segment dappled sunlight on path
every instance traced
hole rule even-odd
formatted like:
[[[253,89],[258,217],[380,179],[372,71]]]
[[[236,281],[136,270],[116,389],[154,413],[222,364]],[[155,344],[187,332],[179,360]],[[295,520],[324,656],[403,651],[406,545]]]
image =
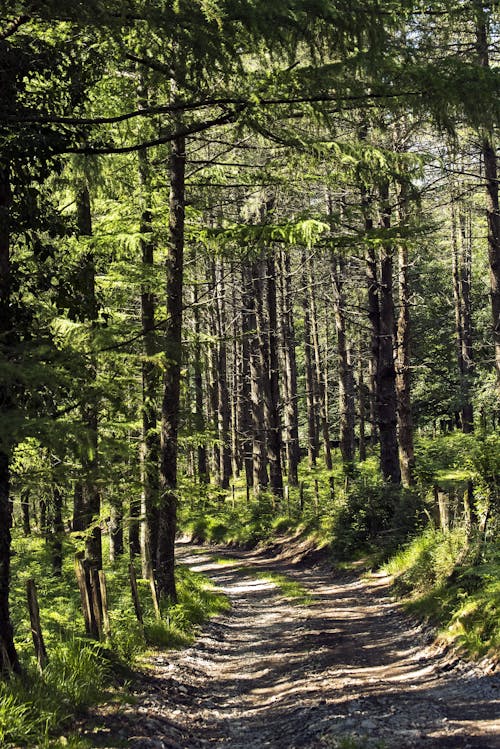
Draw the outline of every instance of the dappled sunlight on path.
[[[500,676],[483,674],[477,665],[463,663],[435,648],[423,631],[403,614],[391,597],[388,579],[381,576],[363,577],[321,569],[303,569],[257,553],[228,551],[225,560],[210,552],[186,546],[179,549],[181,562],[210,576],[232,601],[232,611],[207,624],[194,646],[182,652],[159,654],[154,658],[155,671],[137,696],[139,702],[121,712],[122,734],[133,749],[199,749],[203,747],[225,747],[229,749],[325,749],[337,746],[340,737],[350,736],[370,747],[441,749],[500,749]],[[268,570],[285,574],[300,583],[313,595],[307,606],[285,599],[277,585],[262,575]]]

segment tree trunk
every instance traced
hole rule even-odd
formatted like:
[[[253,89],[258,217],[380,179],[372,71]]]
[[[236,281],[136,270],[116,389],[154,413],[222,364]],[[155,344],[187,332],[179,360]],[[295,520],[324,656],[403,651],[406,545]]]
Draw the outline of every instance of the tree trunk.
[[[281,321],[282,348],[284,361],[283,374],[284,408],[284,419],[286,434],[286,447],[288,484],[292,486],[298,486],[298,467],[300,460],[300,451],[298,431],[298,405],[295,330],[293,308],[293,300],[291,280],[290,256],[286,251],[281,253],[281,275],[283,287],[281,297],[282,302]]]
[[[241,336],[240,355],[240,367],[239,378],[240,386],[238,396],[238,422],[241,441],[241,447],[247,487],[253,486],[253,445],[252,430],[253,408],[251,396],[250,349],[254,332],[252,327],[253,315],[251,305],[252,301],[247,268],[243,268],[241,276],[242,290]]]
[[[251,409],[252,441],[252,485],[256,494],[268,486],[267,461],[267,451],[263,392],[264,380],[262,343],[260,331],[258,325],[256,291],[259,295],[259,273],[257,264],[253,264],[247,271],[246,277],[244,305],[247,313],[247,322],[249,330],[249,358]]]
[[[399,457],[402,484],[406,487],[412,486],[414,482],[415,457],[413,439],[413,424],[411,404],[410,363],[410,293],[408,273],[408,248],[404,242],[400,242],[398,249],[399,314],[397,324],[396,388],[398,431]],[[406,198],[403,187],[400,192],[400,221],[404,222],[406,215]]]
[[[19,663],[14,643],[9,604],[12,510],[10,484],[9,445],[0,443],[0,674],[6,674],[9,670],[20,671]],[[11,359],[10,347],[14,344],[14,322],[12,318],[11,291],[10,228],[10,214],[11,196],[9,170],[8,164],[0,162],[0,353],[5,361]],[[3,379],[0,383],[0,406],[2,420],[8,420],[13,410],[12,398],[8,382]]]
[[[152,237],[151,179],[147,153],[141,150],[138,154],[139,181],[141,190],[142,206],[140,221],[142,265],[144,278],[141,289],[141,315],[143,355],[141,369],[142,393],[142,433],[140,453],[142,490],[141,505],[140,547],[143,577],[151,579],[156,561],[158,535],[159,473],[159,437],[157,429],[157,393],[159,382],[159,371],[154,359],[157,353],[155,326],[156,298],[154,291],[154,243]]]
[[[395,321],[393,295],[393,249],[386,240],[381,249],[380,302],[380,328],[378,352],[377,381],[377,411],[380,440],[380,467],[384,479],[394,484],[399,484],[401,480],[397,434],[397,418],[396,377],[394,355],[394,339]],[[390,229],[389,185],[385,184],[381,189],[382,213],[382,228]]]
[[[305,375],[306,385],[307,424],[308,444],[308,458],[309,466],[312,467],[316,465],[318,453],[318,445],[319,441],[318,437],[317,422],[315,388],[313,349],[311,334],[311,327],[309,299],[310,295],[309,288],[309,282],[307,274],[307,256],[305,250],[302,254],[302,263],[303,273],[302,277],[303,289],[304,334]]]
[[[193,287],[193,308],[194,330],[195,339],[194,344],[194,355],[193,362],[194,378],[195,400],[195,427],[198,434],[197,459],[197,470],[200,483],[207,484],[209,479],[206,444],[201,441],[201,435],[205,432],[206,426],[205,422],[203,392],[203,374],[201,348],[201,325],[198,288],[195,280]]]
[[[368,316],[371,330],[370,337],[370,356],[368,362],[368,371],[369,409],[371,429],[371,442],[373,446],[378,439],[377,414],[377,389],[380,330],[380,312],[378,267],[376,253],[374,247],[369,245],[365,253],[366,265],[366,280]],[[364,216],[365,230],[367,237],[373,229],[372,206],[372,199],[369,193],[363,189],[361,196],[362,208]]]
[[[485,171],[487,198],[486,210],[488,229],[488,250],[490,273],[490,284],[493,338],[495,353],[495,363],[497,375],[497,381],[500,389],[500,209],[497,160],[493,134],[490,132],[483,136],[481,145]],[[490,68],[488,41],[489,33],[489,19],[482,3],[476,3],[476,44],[479,63],[484,68]]]
[[[455,195],[451,195],[452,246],[452,269],[457,357],[457,363],[460,388],[460,425],[464,433],[470,433],[473,429],[473,409],[470,391],[470,381],[473,369],[472,352],[472,339],[469,289],[470,285],[470,264],[466,255],[466,238],[462,233],[460,210]]]
[[[343,463],[350,464],[354,459],[355,446],[354,433],[355,412],[354,389],[354,383],[349,348],[347,343],[345,309],[346,303],[343,284],[345,269],[345,262],[341,257],[332,259],[331,272],[336,330],[339,379],[339,410],[340,432],[340,447]]]
[[[316,410],[319,414],[322,434],[326,469],[331,470],[332,466],[332,462],[328,418],[326,408],[326,383],[324,377],[324,371],[321,354],[319,338],[317,310],[313,288],[314,278],[313,268],[311,259],[308,259],[308,268],[310,300],[311,328],[311,333],[314,353],[315,373],[315,389],[317,401]]]
[[[59,487],[53,479],[52,494],[52,498],[50,530],[50,547],[52,567],[55,575],[60,577],[62,574],[64,525],[63,522],[63,497]]]
[[[269,374],[270,418],[268,438],[268,452],[270,485],[273,492],[277,497],[283,497],[283,481],[281,465],[282,436],[280,410],[279,365],[276,278],[276,269],[275,260],[273,254],[268,254],[266,261],[267,291],[267,302],[269,326]]]
[[[101,503],[98,482],[98,404],[94,389],[97,373],[97,362],[94,355],[91,355],[86,375],[90,386],[84,403],[81,408],[82,420],[86,430],[86,437],[82,452],[82,490],[81,519],[82,529],[91,528],[91,532],[86,535],[85,550],[85,558],[88,566],[94,569],[102,569],[102,556],[101,533],[99,521]],[[95,266],[93,253],[89,250],[84,256],[81,276],[84,287],[84,297],[87,308],[85,317],[94,322],[98,317],[95,284]],[[79,181],[76,200],[79,235],[83,237],[92,237],[92,225],[90,197],[87,181],[85,177]]]
[[[221,262],[217,262],[214,266],[216,306],[217,361],[216,371],[217,383],[217,407],[219,450],[219,468],[220,486],[224,489],[229,488],[231,473],[230,426],[230,410],[229,391],[227,381],[227,352],[225,326],[225,296],[224,267]]]
[[[467,384],[467,393],[470,392],[475,369],[473,346],[472,311],[471,300],[472,270],[472,233],[470,209],[468,210],[468,223],[463,211],[460,220],[462,240],[461,244],[462,254],[460,284],[461,292],[461,312],[462,316],[464,373]],[[462,429],[468,434],[474,430],[474,417],[472,401],[469,395],[462,409]]]
[[[109,528],[109,558],[112,563],[118,560],[124,554],[124,545],[123,522],[124,517],[123,508],[123,502],[120,497],[114,496],[111,501]]]
[[[30,503],[30,489],[26,488],[21,491],[21,506],[23,525],[23,533],[26,538],[31,535]]]
[[[365,427],[366,417],[365,392],[364,373],[364,360],[362,347],[361,335],[359,339],[358,358],[358,405],[359,427],[359,461],[362,462],[366,460],[366,431]]]
[[[240,407],[239,403],[240,389],[240,371],[239,348],[238,344],[239,340],[239,320],[237,311],[236,288],[236,277],[234,263],[231,263],[231,309],[232,329],[232,346],[231,399],[231,448],[232,468],[233,476],[238,477],[242,468],[242,458],[240,449],[239,428],[239,421]]]
[[[184,246],[185,188],[185,139],[179,136],[172,142],[170,164],[170,211],[168,253],[166,261],[166,297],[167,319],[165,330],[165,361],[164,390],[161,413],[160,474],[160,498],[157,558],[157,572],[158,592],[161,597],[169,597],[174,603],[177,599],[174,571],[175,557],[175,541],[177,521],[177,469],[182,343],[183,254]]]

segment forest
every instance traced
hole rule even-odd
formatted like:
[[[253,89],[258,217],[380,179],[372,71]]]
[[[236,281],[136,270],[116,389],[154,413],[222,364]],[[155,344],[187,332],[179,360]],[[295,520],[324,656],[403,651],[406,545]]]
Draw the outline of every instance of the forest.
[[[93,747],[62,735],[75,711],[100,702],[109,681],[120,691],[132,665],[150,648],[189,644],[204,618],[229,606],[205,578],[177,561],[178,540],[250,550],[274,537],[305,540],[343,566],[365,559],[368,569],[385,565],[412,611],[445,630],[472,657],[498,658],[500,586],[500,235],[498,129],[500,122],[499,5],[481,0],[363,0],[0,0],[0,745]]]

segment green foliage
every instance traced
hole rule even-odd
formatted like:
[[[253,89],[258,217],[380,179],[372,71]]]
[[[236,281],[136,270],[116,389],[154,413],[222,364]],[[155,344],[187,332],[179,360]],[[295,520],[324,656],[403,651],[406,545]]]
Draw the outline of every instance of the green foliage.
[[[456,641],[475,657],[490,652],[498,652],[500,644],[500,546],[497,540],[484,545],[469,539],[464,528],[458,527],[446,534],[429,526],[404,548],[392,557],[385,567],[386,571],[395,576],[395,589],[405,597],[408,609],[440,626],[442,637]]]
[[[393,486],[383,481],[374,462],[368,461],[357,468],[353,478],[349,480],[345,499],[334,515],[332,550],[339,559],[348,559],[355,555],[377,552],[383,555],[398,547],[422,521],[424,514],[423,502],[417,493],[397,486]]]
[[[148,581],[138,580],[139,593],[144,614],[144,629],[136,620],[130,590],[126,558],[106,572],[112,636],[109,643],[99,643],[82,636],[84,626],[73,565],[74,549],[69,541],[65,542],[65,559],[61,577],[54,576],[51,571],[50,548],[42,539],[34,537],[20,538],[15,528],[13,567],[13,615],[17,645],[24,671],[22,678],[13,678],[8,682],[0,682],[0,742],[2,747],[21,746],[57,746],[53,733],[66,727],[75,712],[97,703],[112,694],[114,700],[123,690],[123,681],[134,677],[131,668],[149,647],[182,647],[192,642],[196,629],[207,617],[228,608],[226,596],[214,590],[205,577],[180,566],[177,571],[179,602],[166,608],[161,621],[156,620]],[[50,660],[41,675],[35,663],[25,594],[25,583],[30,577],[37,581],[42,627]]]

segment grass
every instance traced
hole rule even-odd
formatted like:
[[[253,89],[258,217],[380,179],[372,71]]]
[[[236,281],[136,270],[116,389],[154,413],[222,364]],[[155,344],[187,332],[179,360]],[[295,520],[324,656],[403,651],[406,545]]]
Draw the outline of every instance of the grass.
[[[283,596],[292,602],[297,605],[306,606],[312,605],[313,598],[306,588],[288,577],[278,573],[265,571],[256,573],[256,577],[271,582],[279,589]]]
[[[0,682],[0,746],[4,749],[23,747],[85,749],[90,745],[71,734],[71,724],[77,714],[89,707],[104,701],[121,701],[127,699],[126,682],[133,679],[133,668],[151,647],[178,648],[191,643],[200,624],[207,618],[227,609],[229,605],[226,597],[215,589],[205,576],[180,565],[176,571],[179,603],[166,606],[160,621],[156,619],[148,581],[139,579],[138,586],[144,617],[144,628],[136,620],[131,596],[126,559],[106,570],[112,637],[108,643],[99,643],[85,637],[79,597],[73,565],[74,550],[68,540],[65,547],[65,559],[61,578],[52,574],[48,549],[43,540],[34,536],[23,538],[15,532],[12,577],[12,614],[17,647],[23,670],[22,676]],[[49,657],[48,664],[40,675],[35,660],[25,594],[26,581],[30,578],[36,579],[42,626]]]
[[[459,527],[447,533],[429,527],[393,557],[385,566],[385,570],[395,578],[395,589],[404,598],[406,607],[409,611],[439,627],[441,638],[459,645],[471,656],[478,657],[488,654],[497,657],[500,649],[500,545],[497,540],[480,546],[474,541],[470,542],[463,528]]]

